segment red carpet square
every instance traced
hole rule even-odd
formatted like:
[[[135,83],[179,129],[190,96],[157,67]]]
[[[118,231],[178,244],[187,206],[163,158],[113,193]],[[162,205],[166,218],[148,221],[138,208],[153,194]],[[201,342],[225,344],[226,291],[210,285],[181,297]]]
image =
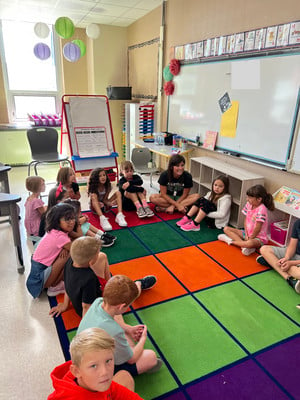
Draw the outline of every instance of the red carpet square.
[[[144,291],[140,297],[132,304],[135,309],[143,307],[182,295],[186,293],[186,291],[165,269],[154,256],[147,256],[115,264],[110,266],[110,269],[113,275],[120,274],[128,276],[134,280],[141,278],[147,275],[154,275],[157,279],[157,283],[152,289]]]
[[[123,213],[127,222],[129,228],[130,227],[139,226],[151,223],[157,222],[161,222],[161,219],[159,218],[155,215],[152,217],[139,218],[136,213],[136,211],[123,211]],[[153,212],[154,206],[152,203],[148,203],[149,206]],[[117,209],[112,210],[115,214],[117,213]]]
[[[90,211],[88,211],[84,214],[88,216],[89,220],[90,223],[97,228],[103,230],[100,224],[99,217],[95,214],[94,214]],[[103,215],[108,218],[109,222],[112,226],[112,230],[121,229],[122,229],[115,221],[115,214],[111,211],[108,212]]]
[[[230,281],[235,279],[232,275],[222,268],[196,247],[195,246],[178,249],[158,254],[157,256],[174,274],[190,291],[194,291],[209,287],[221,283]]]
[[[269,269],[268,267],[264,267],[257,263],[256,264],[257,253],[254,253],[249,256],[242,255],[240,248],[233,246],[229,246],[225,243],[220,241],[215,241],[213,242],[205,243],[200,245],[199,247],[209,254],[212,257],[230,271],[238,277],[242,277]]]

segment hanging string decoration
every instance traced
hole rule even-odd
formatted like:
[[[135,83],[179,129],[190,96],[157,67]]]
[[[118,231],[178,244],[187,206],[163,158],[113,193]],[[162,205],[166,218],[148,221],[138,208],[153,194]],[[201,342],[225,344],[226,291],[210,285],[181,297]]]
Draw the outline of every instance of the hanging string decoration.
[[[78,61],[81,56],[81,52],[80,47],[76,44],[72,42],[69,42],[65,44],[63,48],[63,54],[66,60],[70,62],[74,62]]]
[[[51,54],[51,52],[49,47],[47,44],[40,42],[42,43],[37,43],[34,47],[33,51],[35,56],[39,59],[41,60],[45,60],[49,58]]]
[[[90,23],[86,28],[86,33],[89,38],[93,39],[97,39],[99,37],[100,33],[100,29],[98,25],[94,23]]]
[[[37,37],[44,39],[48,37],[50,30],[47,24],[45,23],[40,22],[36,23],[34,27],[34,31]]]
[[[75,29],[74,25],[71,19],[67,17],[61,17],[57,19],[55,23],[55,30],[57,34],[61,37],[65,39],[68,39],[72,37],[74,33]]]
[[[79,39],[76,39],[71,42],[75,44],[80,48],[81,56],[82,58],[86,53],[86,46],[84,42],[83,41]]]

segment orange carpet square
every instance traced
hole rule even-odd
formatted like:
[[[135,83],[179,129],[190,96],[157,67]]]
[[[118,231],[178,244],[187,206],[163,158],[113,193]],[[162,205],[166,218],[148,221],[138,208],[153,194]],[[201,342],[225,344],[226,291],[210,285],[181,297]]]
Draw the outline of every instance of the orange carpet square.
[[[212,257],[235,275],[238,277],[242,277],[270,269],[268,267],[264,267],[257,263],[256,259],[258,255],[256,252],[248,256],[243,255],[240,248],[233,246],[229,246],[225,243],[220,241],[215,241],[207,243],[201,244],[199,247],[209,254]]]
[[[186,290],[172,276],[159,262],[153,255],[139,258],[111,265],[110,269],[113,275],[118,274],[122,274],[128,276],[134,280],[141,278],[147,275],[155,275],[157,279],[157,283],[152,289],[144,291],[138,299],[133,303],[133,307],[136,309],[160,302],[166,300],[180,296],[186,293]]]
[[[225,270],[207,256],[198,248],[194,246],[178,249],[157,254],[157,256],[189,290],[194,291],[198,290],[235,279],[232,275]]]
[[[64,324],[66,330],[71,330],[78,327],[79,323],[80,323],[81,319],[78,315],[73,307],[72,303],[70,303],[68,310],[64,312],[61,316],[63,320]],[[65,295],[61,294],[57,296],[56,297],[57,303],[62,303],[64,300],[64,296]]]

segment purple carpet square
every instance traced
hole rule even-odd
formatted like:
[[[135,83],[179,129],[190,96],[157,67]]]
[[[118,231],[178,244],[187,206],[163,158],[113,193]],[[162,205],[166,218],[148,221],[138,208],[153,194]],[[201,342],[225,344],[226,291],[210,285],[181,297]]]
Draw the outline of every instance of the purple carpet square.
[[[287,400],[288,398],[284,393],[255,363],[254,361],[249,360],[245,362],[225,370],[216,375],[210,377],[205,380],[186,388],[187,392],[193,400],[199,399],[204,400],[210,400],[214,399],[223,400],[231,400],[235,399],[246,400],[264,400],[268,399]]]
[[[292,339],[287,342],[277,346],[258,355],[255,359],[289,392],[296,400],[296,398],[300,399],[300,386],[299,382],[300,360],[300,336],[297,337]]]

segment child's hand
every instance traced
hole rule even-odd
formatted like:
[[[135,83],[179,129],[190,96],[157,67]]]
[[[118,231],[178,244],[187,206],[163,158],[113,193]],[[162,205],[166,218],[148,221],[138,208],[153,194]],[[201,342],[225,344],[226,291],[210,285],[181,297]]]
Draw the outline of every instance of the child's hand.
[[[279,260],[278,259],[278,263],[282,271],[285,272],[289,270],[291,265],[290,266],[290,261],[284,257],[285,258],[283,258]]]
[[[122,189],[125,190],[131,185],[129,184],[131,183],[127,182],[122,185]]]
[[[139,341],[144,329],[144,325],[137,325],[135,326],[131,326],[128,330],[127,332],[134,341],[137,342]]]
[[[62,313],[67,310],[68,306],[64,306],[66,305],[63,303],[58,303],[57,306],[51,308],[49,312],[49,315],[52,317],[57,317]]]

